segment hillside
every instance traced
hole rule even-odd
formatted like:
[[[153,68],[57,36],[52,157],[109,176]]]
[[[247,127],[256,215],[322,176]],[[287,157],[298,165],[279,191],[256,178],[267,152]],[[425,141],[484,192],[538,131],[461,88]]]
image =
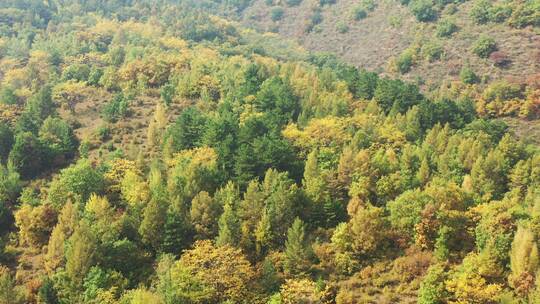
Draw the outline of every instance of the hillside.
[[[496,54],[491,40],[484,38],[475,55],[465,54],[465,29],[445,38],[445,49],[455,45],[456,77],[444,55],[428,65],[417,56],[438,54],[437,48],[428,47],[437,15],[444,16],[451,5],[444,1],[414,0],[407,7],[391,2],[361,1],[362,20],[346,29],[338,9],[349,10],[352,2],[321,0],[314,20],[308,1],[192,0],[5,0],[0,2],[0,304],[275,304],[506,303],[537,304],[540,297],[540,127],[540,78],[524,56],[536,43],[511,34],[536,32],[536,1],[513,1],[498,22],[477,26],[502,39],[494,44],[512,49],[512,64],[494,68],[478,55]],[[451,78],[420,80],[415,73],[444,73]],[[455,16],[474,10],[467,1],[455,6]],[[354,33],[362,36],[366,45],[340,39]],[[346,46],[338,53],[312,52],[308,49],[332,51],[336,45]],[[295,24],[310,20],[309,34]],[[418,4],[428,22],[418,22]],[[394,27],[377,26],[392,17]],[[367,62],[363,67],[352,64],[356,57]],[[260,25],[278,33],[255,30]],[[463,57],[471,61],[463,68]]]
[[[405,78],[427,84],[427,88],[435,88],[445,81],[457,80],[462,67],[467,64],[486,82],[506,78],[524,82],[528,76],[540,73],[540,28],[531,25],[523,27],[510,26],[506,21],[478,23],[470,14],[482,1],[458,1],[439,10],[433,19],[425,22],[418,21],[407,5],[402,5],[398,1],[386,0],[380,1],[340,0],[333,4],[321,5],[322,1],[298,1],[299,5],[287,5],[287,1],[274,1],[256,0],[243,12],[242,23],[262,31],[274,31],[285,37],[296,40],[309,50],[335,53],[340,57],[358,67],[394,75],[398,74],[391,62],[408,50],[414,50],[414,62],[410,71],[403,73]],[[498,51],[509,61],[503,66],[497,66],[494,58],[480,58],[470,50],[477,39],[483,36],[492,37],[496,42]],[[455,29],[447,36],[437,35],[437,29],[450,22]],[[427,48],[437,48],[437,58],[426,58]],[[272,11],[284,10],[281,17],[272,19]],[[361,18],[356,17],[357,11],[365,12],[366,16]],[[488,1],[488,6],[504,1]],[[536,10],[540,10],[537,3]]]

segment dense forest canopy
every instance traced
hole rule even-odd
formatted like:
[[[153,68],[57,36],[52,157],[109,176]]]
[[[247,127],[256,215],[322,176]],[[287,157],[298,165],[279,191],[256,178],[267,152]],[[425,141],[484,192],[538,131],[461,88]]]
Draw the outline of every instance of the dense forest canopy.
[[[536,78],[521,86],[501,78],[484,84],[464,62],[459,79],[429,91],[415,83],[350,65],[330,53],[311,53],[279,36],[244,28],[235,21],[254,1],[180,0],[5,0],[0,3],[0,303],[105,303],[109,304],[172,303],[338,303],[540,303],[540,150],[527,135],[518,138],[501,117],[513,117],[527,123],[540,117],[540,81]],[[422,18],[443,8],[449,1],[410,0],[392,4],[410,8]],[[523,1],[527,25],[536,27],[538,1]],[[487,38],[477,46],[481,56],[490,43]],[[298,6],[302,1],[285,0],[280,5]],[[319,6],[333,5],[333,1],[314,1]]]

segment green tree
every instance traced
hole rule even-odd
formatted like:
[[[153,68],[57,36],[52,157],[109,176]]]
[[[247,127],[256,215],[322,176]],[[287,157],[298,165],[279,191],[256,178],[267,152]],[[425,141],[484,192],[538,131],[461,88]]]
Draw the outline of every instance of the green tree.
[[[0,121],[0,163],[5,163],[7,160],[12,147],[14,143],[14,137],[13,133],[9,127],[9,126],[4,123]]]
[[[435,264],[428,269],[427,273],[422,282],[419,289],[418,294],[418,304],[440,304],[445,303],[448,296],[445,286],[445,281],[447,278],[447,273],[444,267],[439,264]]]
[[[411,237],[414,236],[415,227],[421,220],[421,215],[424,207],[432,201],[432,197],[417,189],[415,190],[410,190],[403,193],[393,201],[388,202],[387,206],[390,213],[390,221],[393,227],[394,227],[401,231],[405,232],[407,236]]]
[[[172,102],[175,94],[175,87],[171,84],[168,83],[163,86],[160,91],[161,98],[165,105],[169,106]]]
[[[50,116],[54,116],[56,114],[55,107],[52,97],[52,91],[50,86],[44,86],[35,94],[29,99],[21,116],[17,122],[16,129],[19,132],[30,132],[36,135],[40,126],[45,119]]]
[[[66,274],[76,286],[82,286],[83,280],[86,276],[91,266],[95,264],[97,256],[96,255],[97,246],[96,239],[91,230],[88,223],[83,220],[75,230],[73,234],[68,241],[69,245],[66,254]]]
[[[141,224],[139,228],[139,232],[142,238],[143,242],[150,246],[154,251],[160,251],[163,240],[165,225],[167,218],[167,204],[159,199],[152,198],[144,209]]]
[[[11,167],[7,167],[7,168],[0,164],[0,202],[4,203],[8,203],[15,204],[16,200],[22,189],[22,187],[19,174],[12,169]]]
[[[4,266],[0,266],[0,304],[21,304],[25,302],[23,296],[22,292],[15,286],[15,281],[11,275],[9,269]]]
[[[15,94],[13,89],[9,87],[3,87],[0,91],[0,104],[12,105],[17,103],[17,97]]]
[[[373,97],[387,114],[394,106],[398,112],[403,113],[407,111],[412,106],[419,103],[423,100],[423,96],[420,93],[418,87],[412,84],[406,84],[400,80],[383,79],[379,80]]]
[[[80,161],[61,171],[59,176],[56,177],[51,183],[47,200],[49,202],[55,206],[62,206],[70,199],[74,202],[79,202],[84,203],[90,198],[91,194],[101,194],[104,190],[104,177],[100,171],[93,167],[89,160],[80,160]]]
[[[197,234],[197,238],[202,239],[214,238],[218,232],[218,221],[215,219],[219,219],[222,209],[221,205],[217,202],[206,192],[202,191],[192,200],[190,213],[191,221]]]
[[[78,141],[71,128],[66,122],[59,118],[48,117],[43,123],[39,131],[39,140],[46,146],[53,156],[62,156],[68,158],[73,157],[78,146]]]
[[[234,246],[238,244],[240,233],[240,224],[239,219],[236,213],[235,207],[233,206],[234,202],[226,202],[223,208],[223,212],[219,219],[218,226],[219,224],[219,230],[218,235],[216,239],[216,244],[221,246],[222,245],[229,245]]]
[[[57,292],[55,289],[53,281],[50,278],[46,277],[43,281],[38,291],[38,295],[39,303],[48,304],[59,304],[58,295],[57,297]]]
[[[304,223],[298,218],[296,218],[292,225],[288,230],[287,235],[287,240],[285,244],[285,258],[284,268],[290,275],[295,276],[301,275],[308,271],[310,266],[311,250],[306,238]]]
[[[299,113],[299,107],[298,100],[289,84],[279,77],[273,77],[264,81],[259,91],[256,96],[256,100],[261,110],[270,111],[276,111],[280,117],[284,117],[286,119],[295,119]]]
[[[16,135],[15,142],[9,155],[9,162],[20,174],[23,179],[29,179],[38,176],[45,168],[45,162],[47,157],[47,153],[43,146],[36,136],[29,132],[24,132]]]
[[[184,249],[188,247],[191,243],[193,235],[193,229],[190,220],[190,215],[187,209],[181,201],[176,201],[168,206],[164,228],[164,232],[162,248],[164,252],[176,254],[180,253]]]
[[[206,127],[207,120],[203,113],[196,108],[190,107],[182,111],[182,112],[173,125],[169,127],[165,136],[168,140],[172,140],[172,144],[174,151],[178,151],[186,149],[190,149],[199,146]]]

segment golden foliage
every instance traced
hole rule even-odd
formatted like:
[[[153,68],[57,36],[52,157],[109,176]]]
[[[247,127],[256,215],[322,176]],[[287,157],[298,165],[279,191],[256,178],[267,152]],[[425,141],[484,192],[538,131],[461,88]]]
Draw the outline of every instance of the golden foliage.
[[[121,185],[124,178],[128,172],[132,172],[140,176],[142,173],[137,167],[135,162],[133,161],[121,158],[116,158],[118,159],[113,160],[107,172],[105,172],[104,177],[108,184],[109,191],[113,192],[117,192],[117,193],[121,191]]]
[[[322,303],[323,296],[323,292],[318,290],[317,286],[314,282],[307,279],[300,279],[298,280],[288,280],[282,285],[280,293],[281,295],[281,299],[283,304],[291,304],[314,303],[312,304]]]
[[[251,287],[255,276],[254,270],[240,250],[227,245],[217,247],[213,245],[211,241],[197,241],[192,249],[185,252],[174,266],[173,273],[182,269],[188,269],[193,275],[204,283],[212,288],[213,292],[211,302],[218,303],[228,300],[235,302],[244,301],[248,300],[252,295]]]

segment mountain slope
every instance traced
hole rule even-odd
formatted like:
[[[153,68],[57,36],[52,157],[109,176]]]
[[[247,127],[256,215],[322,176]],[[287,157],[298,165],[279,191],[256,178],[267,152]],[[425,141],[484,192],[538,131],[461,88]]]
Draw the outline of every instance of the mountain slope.
[[[540,37],[538,27],[513,28],[504,22],[500,23],[489,22],[485,24],[477,24],[470,15],[478,1],[466,1],[462,3],[448,5],[439,12],[437,20],[426,22],[419,22],[407,6],[391,0],[377,1],[338,0],[335,4],[321,5],[319,1],[303,0],[298,6],[290,6],[283,1],[275,1],[275,5],[268,5],[268,1],[256,0],[244,11],[242,20],[243,24],[265,31],[275,31],[284,36],[298,41],[309,50],[331,52],[359,67],[396,75],[391,60],[398,57],[409,48],[416,48],[420,50],[414,57],[416,62],[408,73],[403,76],[412,80],[420,77],[428,86],[435,87],[445,80],[456,80],[463,65],[469,64],[480,77],[485,77],[486,81],[509,77],[523,81],[527,76],[540,73]],[[496,41],[499,52],[504,53],[510,62],[503,67],[497,67],[492,60],[474,55],[471,49],[477,39],[485,35],[491,37]],[[437,37],[437,26],[449,19],[458,29],[448,37]],[[422,47],[435,45],[441,48],[441,58],[429,61],[421,51]],[[372,2],[373,10],[365,9],[367,16],[359,20],[354,19],[355,11],[366,2]],[[283,8],[283,17],[272,21],[272,12],[276,7]],[[320,13],[321,21],[309,30],[314,16]]]

